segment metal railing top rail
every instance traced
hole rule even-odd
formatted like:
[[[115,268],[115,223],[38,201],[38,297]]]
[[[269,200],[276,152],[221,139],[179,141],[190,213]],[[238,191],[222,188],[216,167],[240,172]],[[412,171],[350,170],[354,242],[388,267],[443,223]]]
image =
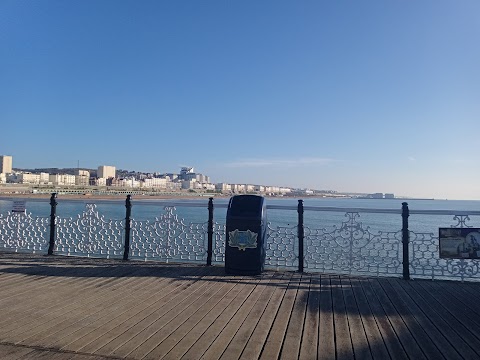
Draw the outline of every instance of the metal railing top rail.
[[[16,197],[0,196],[0,201],[11,201],[11,202],[19,200],[21,201],[32,202],[50,202],[50,198],[36,198],[20,197]]]
[[[471,211],[459,210],[415,210],[409,209],[409,213],[411,214],[428,215],[448,215],[469,216],[478,216],[480,215],[480,211],[475,211],[469,210]]]
[[[133,205],[154,205],[180,207],[194,207],[203,208],[208,207],[208,197],[198,199],[149,199],[135,198],[131,200]],[[401,214],[403,209],[359,208],[337,207],[309,206],[303,206],[304,211],[331,212],[345,212],[368,213]],[[450,210],[431,210],[415,209],[409,208],[409,215],[446,215],[469,216],[480,216],[480,211]],[[125,202],[124,198],[106,199],[85,198],[83,199],[73,199],[58,197],[56,199],[57,203],[68,202],[106,204],[120,203]],[[47,202],[51,199],[43,198],[0,197],[0,200],[10,201],[21,200],[28,202]],[[278,210],[283,210],[298,211],[298,205],[277,205],[267,204],[267,209]],[[228,208],[228,198],[214,198],[214,208]],[[221,200],[222,202],[215,202],[215,200]]]

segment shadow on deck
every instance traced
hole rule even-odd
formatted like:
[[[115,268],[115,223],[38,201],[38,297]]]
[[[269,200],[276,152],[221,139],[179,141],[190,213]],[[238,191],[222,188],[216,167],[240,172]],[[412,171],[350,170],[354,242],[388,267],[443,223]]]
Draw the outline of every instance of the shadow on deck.
[[[135,262],[81,258],[0,253],[0,303],[3,311],[0,320],[0,355],[1,359],[34,358],[63,359],[100,359],[109,358],[142,359],[331,359],[398,359],[480,359],[480,284],[421,280],[406,281],[396,278],[361,278],[333,275],[267,271],[260,276],[228,276],[222,267]]]

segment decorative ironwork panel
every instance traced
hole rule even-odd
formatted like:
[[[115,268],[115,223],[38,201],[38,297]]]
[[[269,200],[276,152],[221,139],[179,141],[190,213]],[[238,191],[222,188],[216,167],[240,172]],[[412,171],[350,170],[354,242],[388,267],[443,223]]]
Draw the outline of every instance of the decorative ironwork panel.
[[[86,204],[83,213],[79,214],[76,219],[71,218],[62,218],[57,216],[56,221],[56,232],[57,234],[54,251],[58,254],[94,257],[103,257],[110,258],[123,256],[124,246],[124,220],[105,220],[103,215],[100,215],[96,208],[96,204]]]
[[[138,221],[132,220],[132,235],[130,249],[130,258],[142,258],[146,260],[177,261],[206,261],[207,253],[207,240],[208,222],[200,223],[193,223],[185,224],[184,218],[178,218],[175,207],[168,206],[164,207],[165,213],[152,222],[148,221]]]
[[[275,267],[284,267],[289,268],[291,267],[298,268],[298,241],[297,226],[290,227],[278,226],[276,228],[272,228],[269,222],[267,229],[267,237],[265,246],[266,254],[265,265]]]
[[[222,224],[214,223],[213,226],[213,234],[214,238],[213,243],[213,261],[217,263],[225,263],[225,252],[226,230],[226,224]]]
[[[393,232],[380,231],[373,233],[368,226],[364,226],[359,220],[360,216],[359,212],[345,212],[346,219],[340,226],[334,225],[332,230],[305,228],[305,250],[304,261],[307,269],[313,269],[323,272],[329,272],[345,274],[384,275],[402,275],[401,260],[402,256],[401,249],[401,230]]]
[[[48,251],[49,237],[49,217],[32,217],[31,213],[10,213],[10,212],[5,215],[0,214],[0,248],[3,249],[16,252],[45,253]]]
[[[479,280],[480,268],[479,260],[463,259],[448,259],[440,258],[439,253],[439,238],[438,234],[417,232],[410,231],[410,273],[412,277],[438,279],[462,279]],[[453,222],[452,228],[462,228],[473,227],[468,223],[470,219],[469,215],[456,215],[452,218]]]

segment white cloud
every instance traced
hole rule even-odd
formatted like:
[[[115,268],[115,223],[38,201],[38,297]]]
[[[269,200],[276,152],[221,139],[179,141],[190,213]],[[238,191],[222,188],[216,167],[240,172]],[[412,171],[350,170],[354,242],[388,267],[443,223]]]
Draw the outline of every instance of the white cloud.
[[[235,161],[228,163],[224,164],[224,166],[234,168],[262,167],[292,167],[301,166],[320,165],[324,165],[329,164],[335,161],[334,159],[325,158],[303,157],[305,158],[291,159],[246,159]]]
[[[416,161],[416,158],[412,156],[410,156],[409,155],[408,160],[414,162]]]

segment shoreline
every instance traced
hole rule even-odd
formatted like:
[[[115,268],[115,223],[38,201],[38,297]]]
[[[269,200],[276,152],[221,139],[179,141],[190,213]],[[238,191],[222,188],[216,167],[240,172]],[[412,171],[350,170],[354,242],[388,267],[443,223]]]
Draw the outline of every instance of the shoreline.
[[[73,194],[61,194],[57,195],[57,199],[64,200],[126,200],[127,195],[120,194],[102,195],[91,194],[87,195]],[[132,195],[132,199],[140,199],[145,200],[149,199],[154,200],[161,200],[184,199],[188,200],[197,199],[203,199],[207,200],[211,197],[216,198],[228,198],[228,196],[213,194],[208,196],[176,195],[149,195],[145,196],[139,195]],[[37,200],[47,200],[51,198],[51,194],[22,194],[0,193],[0,200],[14,200],[18,199]]]

